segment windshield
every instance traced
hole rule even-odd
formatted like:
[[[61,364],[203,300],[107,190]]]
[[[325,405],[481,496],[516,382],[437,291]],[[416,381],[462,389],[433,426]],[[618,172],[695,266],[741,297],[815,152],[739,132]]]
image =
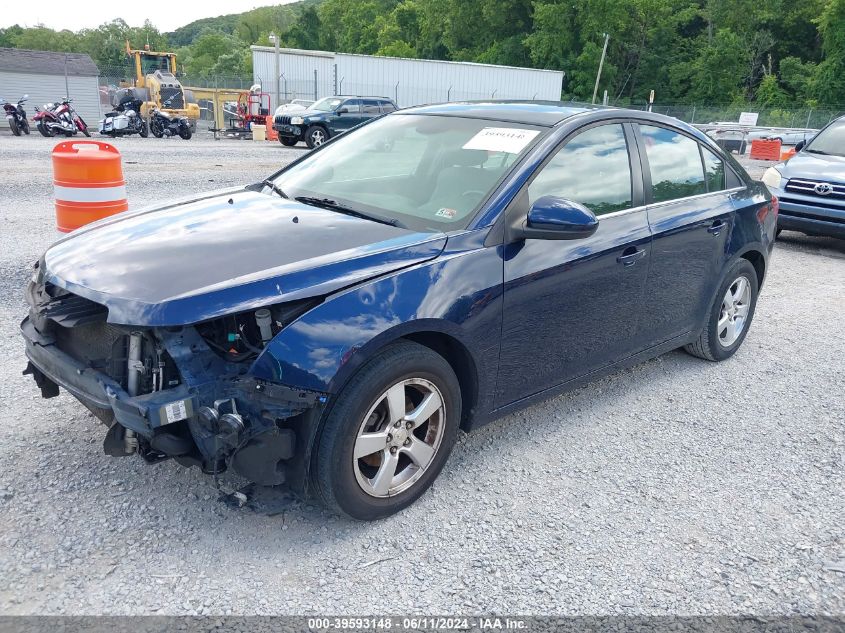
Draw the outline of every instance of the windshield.
[[[812,139],[805,149],[806,152],[831,155],[845,156],[845,121],[841,121],[833,124],[824,129]]]
[[[535,126],[466,118],[408,114],[386,116],[340,138],[279,174],[273,182],[291,198],[303,197],[327,199],[358,212],[395,221],[402,226],[425,231],[444,231],[465,228],[474,214],[512,165],[543,132]]]
[[[338,107],[342,101],[342,99],[332,97],[328,97],[320,100],[311,105],[310,109],[315,110],[323,111],[327,112],[332,111]]]

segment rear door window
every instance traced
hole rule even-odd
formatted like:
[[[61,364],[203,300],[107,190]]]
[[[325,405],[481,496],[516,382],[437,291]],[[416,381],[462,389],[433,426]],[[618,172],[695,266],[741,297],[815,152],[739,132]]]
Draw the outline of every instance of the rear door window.
[[[368,99],[364,99],[362,102],[362,114],[373,116],[381,114],[381,111],[377,100]]]
[[[640,125],[640,130],[649,164],[652,186],[652,201],[658,203],[706,193],[707,189],[698,142],[688,137],[665,128],[646,125]]]
[[[708,192],[716,192],[726,189],[726,174],[724,162],[709,150],[702,146],[701,151],[703,160]]]
[[[588,129],[568,141],[539,172],[528,188],[529,205],[546,194],[582,203],[598,216],[632,207],[632,181],[628,149],[622,124],[609,124]]]

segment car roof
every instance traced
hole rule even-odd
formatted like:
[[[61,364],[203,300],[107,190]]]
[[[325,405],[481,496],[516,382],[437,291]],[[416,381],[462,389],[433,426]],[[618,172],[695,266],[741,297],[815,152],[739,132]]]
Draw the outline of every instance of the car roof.
[[[602,106],[586,106],[552,101],[506,100],[494,101],[466,101],[413,107],[405,109],[394,114],[424,114],[496,120],[551,127],[574,115],[592,110],[602,109]]]
[[[381,96],[365,95],[334,95],[327,98],[348,99],[352,98],[363,99],[371,99],[388,101],[393,102],[391,98]]]

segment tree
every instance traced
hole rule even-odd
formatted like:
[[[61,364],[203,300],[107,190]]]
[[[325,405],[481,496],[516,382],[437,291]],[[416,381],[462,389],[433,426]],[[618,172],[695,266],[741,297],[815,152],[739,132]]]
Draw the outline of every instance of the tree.
[[[845,104],[845,0],[830,0],[827,6],[819,18],[818,23],[819,32],[823,41],[824,60],[816,67],[810,89],[814,98],[821,104]]]

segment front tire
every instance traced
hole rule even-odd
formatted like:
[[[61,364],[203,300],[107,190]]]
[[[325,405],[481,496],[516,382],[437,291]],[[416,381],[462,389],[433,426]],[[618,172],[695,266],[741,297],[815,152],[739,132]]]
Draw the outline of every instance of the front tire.
[[[361,520],[373,520],[387,517],[409,506],[425,492],[443,468],[457,437],[462,405],[459,383],[449,363],[441,356],[428,348],[408,340],[390,346],[363,366],[344,387],[330,405],[315,444],[312,478],[324,504],[331,510]]]
[[[143,120],[142,119],[141,126],[139,131],[139,135],[143,138],[147,138],[149,135],[149,127],[147,122]]]
[[[53,136],[52,132],[41,120],[35,125],[41,135],[48,138]]]
[[[711,361],[721,361],[733,356],[742,344],[747,334],[754,315],[759,288],[756,270],[750,262],[740,258],[731,268],[717,291],[713,301],[707,323],[696,341],[684,347],[691,355]]]
[[[24,134],[29,135],[30,133],[30,129],[29,122],[25,119],[23,119],[20,123],[19,127],[23,132]]]
[[[179,136],[185,140],[189,140],[192,136],[192,132],[189,126],[182,126],[179,130]]]
[[[14,136],[21,136],[21,131],[19,127],[18,122],[12,117],[9,121],[10,130]]]
[[[306,132],[305,138],[308,148],[313,149],[322,145],[329,139],[329,134],[326,129],[318,125],[315,125],[308,128]]]
[[[294,138],[279,136],[279,141],[280,139],[281,144],[287,147],[293,147],[298,143],[298,139]]]
[[[162,123],[156,119],[152,119],[149,125],[150,131],[154,137],[158,138],[162,138],[164,133]]]

